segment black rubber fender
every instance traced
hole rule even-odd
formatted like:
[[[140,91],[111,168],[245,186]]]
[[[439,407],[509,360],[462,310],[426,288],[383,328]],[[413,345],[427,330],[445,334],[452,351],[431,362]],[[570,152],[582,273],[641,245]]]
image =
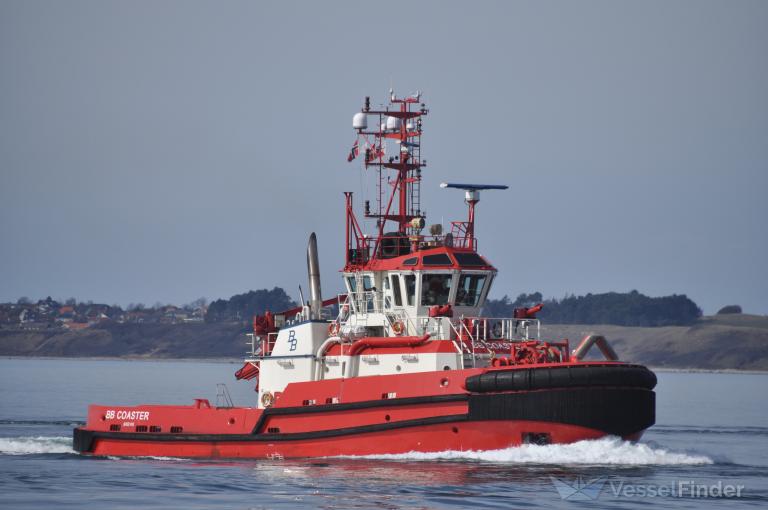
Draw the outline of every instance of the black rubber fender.
[[[530,371],[515,371],[512,379],[514,387],[518,387],[524,390],[528,390],[531,386],[530,377]]]
[[[505,391],[522,391],[557,388],[584,387],[625,387],[652,390],[657,384],[656,374],[642,365],[618,364],[595,365],[594,364],[544,367],[513,367],[491,370],[479,375],[471,376],[466,379],[466,387],[469,392],[483,393]]]

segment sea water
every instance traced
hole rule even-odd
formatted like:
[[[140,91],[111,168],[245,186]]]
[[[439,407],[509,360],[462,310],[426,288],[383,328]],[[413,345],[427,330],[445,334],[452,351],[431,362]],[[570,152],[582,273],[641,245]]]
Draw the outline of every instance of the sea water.
[[[646,508],[650,505],[679,508],[727,508],[764,507],[768,502],[768,374],[658,372],[657,422],[637,444],[612,437],[566,445],[526,446],[483,452],[446,452],[296,460],[210,461],[158,458],[127,459],[80,457],[71,450],[71,429],[84,421],[88,404],[191,403],[196,396],[217,402],[217,383],[226,383],[235,405],[254,405],[253,383],[235,382],[233,375],[240,365],[222,362],[4,359],[0,361],[0,508],[121,508],[250,509],[285,508],[586,508],[591,507]]]

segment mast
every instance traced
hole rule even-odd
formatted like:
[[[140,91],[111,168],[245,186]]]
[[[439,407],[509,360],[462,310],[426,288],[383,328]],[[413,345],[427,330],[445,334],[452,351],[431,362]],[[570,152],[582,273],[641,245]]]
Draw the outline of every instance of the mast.
[[[388,105],[371,110],[370,97],[366,97],[363,108],[353,116],[353,127],[357,133],[357,139],[347,160],[352,161],[363,151],[365,168],[376,168],[378,181],[376,206],[372,211],[368,200],[364,204],[365,218],[376,219],[376,237],[372,238],[363,234],[354,212],[351,192],[345,192],[346,234],[346,247],[345,270],[357,270],[365,268],[372,261],[406,255],[428,247],[445,246],[452,249],[477,251],[477,244],[475,234],[475,212],[482,190],[507,189],[507,185],[479,184],[457,184],[443,183],[442,187],[463,189],[468,210],[467,221],[451,221],[451,232],[443,236],[441,224],[430,228],[431,237],[420,234],[425,225],[426,214],[421,208],[420,187],[423,169],[428,162],[421,157],[422,118],[430,112],[421,100],[421,92],[400,99],[390,90]],[[369,129],[369,121],[376,123]],[[361,140],[364,147],[360,151]]]
[[[370,97],[366,97],[364,105],[360,112],[354,116],[353,125],[359,136],[349,160],[356,156],[357,145],[362,138],[365,142],[364,155],[365,168],[375,168],[377,172],[377,189],[375,210],[371,210],[369,202],[365,203],[365,217],[376,219],[377,235],[372,244],[359,230],[351,205],[351,193],[346,194],[347,232],[347,264],[366,263],[369,257],[377,258],[381,245],[388,233],[397,233],[398,243],[410,236],[418,235],[425,223],[425,215],[421,208],[420,185],[422,168],[426,167],[426,161],[421,158],[422,117],[428,114],[428,109],[421,101],[421,92],[400,99],[390,90],[389,103],[381,109],[371,109]],[[367,127],[369,120],[376,121],[372,128]],[[394,223],[396,228],[388,229],[388,223]]]
[[[426,105],[420,102],[420,92],[404,98],[399,98],[390,90],[389,106],[382,110],[371,110],[369,97],[361,111],[369,116],[378,116],[377,128],[370,131],[358,129],[359,135],[372,137],[373,141],[365,152],[365,167],[375,167],[379,176],[380,190],[377,196],[377,212],[366,211],[366,218],[376,218],[380,235],[385,229],[385,225],[389,220],[398,224],[397,232],[408,234],[412,220],[424,217],[420,208],[420,194],[421,168],[426,167],[426,161],[422,161],[420,155],[422,128],[421,117],[428,113]],[[394,153],[385,154],[387,140],[393,140],[396,145]],[[384,199],[385,184],[392,186],[392,193],[385,206]],[[394,181],[388,179],[387,170],[394,170]],[[396,209],[392,207],[397,194]]]

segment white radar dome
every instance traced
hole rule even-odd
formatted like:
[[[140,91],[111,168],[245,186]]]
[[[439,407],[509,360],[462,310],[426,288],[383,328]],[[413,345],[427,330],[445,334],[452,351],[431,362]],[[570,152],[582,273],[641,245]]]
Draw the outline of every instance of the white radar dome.
[[[400,128],[401,122],[399,118],[395,117],[388,116],[386,119],[386,129],[389,130],[397,130]]]
[[[367,124],[367,115],[362,112],[357,112],[353,117],[353,129],[367,129],[368,125]]]

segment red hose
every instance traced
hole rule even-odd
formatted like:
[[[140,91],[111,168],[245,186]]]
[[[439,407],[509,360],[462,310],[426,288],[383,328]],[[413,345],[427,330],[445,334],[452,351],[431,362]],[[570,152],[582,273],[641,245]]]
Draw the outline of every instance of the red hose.
[[[421,337],[396,337],[374,338],[363,338],[353,343],[350,348],[348,355],[353,356],[363,349],[369,347],[414,347],[423,344],[430,338],[430,334],[426,334]]]

